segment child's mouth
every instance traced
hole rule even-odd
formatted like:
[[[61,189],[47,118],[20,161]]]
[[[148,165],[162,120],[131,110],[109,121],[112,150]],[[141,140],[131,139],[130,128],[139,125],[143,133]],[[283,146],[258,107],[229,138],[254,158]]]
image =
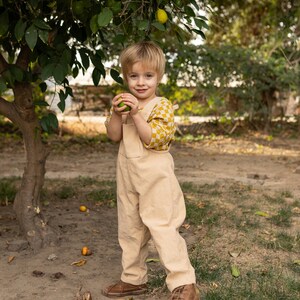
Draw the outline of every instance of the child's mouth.
[[[136,91],[139,93],[144,93],[148,90],[146,89],[137,89]]]

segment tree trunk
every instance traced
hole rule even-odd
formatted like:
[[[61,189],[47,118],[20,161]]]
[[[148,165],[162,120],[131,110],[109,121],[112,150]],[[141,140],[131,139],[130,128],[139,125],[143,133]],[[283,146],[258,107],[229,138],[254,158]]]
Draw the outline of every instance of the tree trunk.
[[[6,105],[11,107],[3,111],[9,112],[7,117],[11,119],[20,129],[22,133],[25,147],[26,160],[26,164],[23,175],[20,189],[18,191],[14,201],[14,208],[21,231],[35,252],[41,248],[50,245],[56,244],[58,240],[58,234],[48,225],[48,221],[44,218],[41,211],[40,200],[41,190],[43,186],[45,173],[45,164],[49,152],[46,148],[42,141],[40,124],[35,113],[35,109],[32,98],[32,89],[30,83],[19,83],[14,88],[15,101]]]
[[[41,248],[56,243],[58,238],[56,233],[49,227],[48,223],[42,215],[40,203],[40,196],[44,181],[46,159],[48,154],[42,142],[39,130],[37,126],[36,122],[24,122],[20,127],[23,135],[26,157],[26,164],[22,180],[21,186],[14,200],[14,207],[20,227],[21,231],[28,241],[33,250],[36,251]]]

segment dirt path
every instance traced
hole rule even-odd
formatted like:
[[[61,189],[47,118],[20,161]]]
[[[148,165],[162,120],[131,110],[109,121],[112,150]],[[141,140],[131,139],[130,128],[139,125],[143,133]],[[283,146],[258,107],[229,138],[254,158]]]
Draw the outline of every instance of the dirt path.
[[[82,286],[82,291],[92,291],[93,300],[107,299],[100,294],[101,287],[113,281],[118,280],[120,272],[120,251],[117,240],[117,229],[116,208],[94,207],[87,214],[83,214],[77,209],[81,202],[77,200],[73,202],[51,203],[45,210],[46,216],[60,229],[61,241],[60,246],[43,249],[39,254],[33,254],[28,248],[23,250],[18,249],[21,238],[18,234],[18,228],[11,206],[0,207],[0,280],[2,287],[0,298],[5,300],[34,299],[56,300],[67,299],[76,299],[75,295]],[[175,161],[176,171],[179,181],[189,181],[201,184],[227,180],[237,181],[271,190],[288,190],[300,198],[299,182],[300,178],[300,142],[296,140],[274,140],[268,143],[262,138],[253,137],[249,139],[222,139],[191,144],[185,144],[175,143],[171,150]],[[47,171],[46,178],[56,178],[68,179],[80,176],[114,180],[117,145],[107,143],[101,145],[94,150],[90,147],[71,147],[67,150],[54,150],[49,157],[47,164]],[[2,148],[0,166],[0,177],[21,176],[24,165],[24,159],[22,149],[7,147]],[[80,252],[81,246],[89,244],[94,251],[94,255],[87,257],[87,262],[83,267],[71,266],[72,262],[82,259]],[[165,294],[157,296],[150,295],[136,299],[167,299]],[[8,259],[13,257],[15,257],[9,264]]]

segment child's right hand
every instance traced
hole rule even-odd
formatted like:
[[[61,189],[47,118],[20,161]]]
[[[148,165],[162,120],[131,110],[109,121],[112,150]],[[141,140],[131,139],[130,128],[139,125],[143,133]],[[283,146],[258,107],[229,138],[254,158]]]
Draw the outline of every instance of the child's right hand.
[[[130,113],[130,111],[126,111],[124,110],[128,107],[125,105],[121,107],[117,106],[123,101],[122,96],[122,94],[119,94],[115,96],[112,100],[113,111],[119,115],[125,115]]]

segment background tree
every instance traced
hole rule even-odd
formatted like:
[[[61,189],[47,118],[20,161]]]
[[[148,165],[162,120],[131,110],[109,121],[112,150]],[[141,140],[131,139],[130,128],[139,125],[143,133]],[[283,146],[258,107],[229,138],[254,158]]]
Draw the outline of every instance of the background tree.
[[[9,119],[20,128],[24,141],[26,156],[26,165],[20,188],[14,201],[14,207],[21,230],[34,250],[53,243],[57,242],[57,235],[42,216],[40,201],[41,189],[43,185],[45,172],[45,163],[50,150],[43,142],[41,136],[42,130],[50,130],[56,128],[58,124],[55,114],[51,112],[41,118],[36,112],[36,106],[49,106],[45,101],[34,101],[32,84],[38,84],[42,92],[47,91],[47,84],[49,80],[60,87],[58,108],[64,112],[66,98],[73,93],[68,80],[70,76],[76,77],[80,71],[84,71],[93,65],[92,79],[96,86],[99,82],[101,77],[106,77],[106,69],[102,63],[127,44],[133,41],[152,38],[161,41],[166,34],[176,36],[184,41],[187,32],[191,33],[195,31],[202,34],[200,24],[194,29],[192,20],[197,16],[198,4],[194,1],[177,0],[173,1],[150,1],[78,0],[0,0],[0,113]],[[155,15],[157,8],[164,8],[167,12],[169,19],[166,23],[157,21]],[[118,71],[111,69],[110,74],[116,81],[121,82]],[[8,95],[13,95],[13,101],[9,101]]]
[[[213,114],[220,115],[229,113],[234,116],[242,115],[248,117],[251,122],[264,120],[265,130],[269,128],[275,104],[280,93],[280,99],[291,92],[299,93],[300,79],[299,63],[300,59],[300,7],[297,1],[288,0],[284,1],[275,0],[251,1],[232,1],[204,0],[205,4],[210,7],[206,15],[208,19],[209,29],[206,34],[206,40],[202,45],[196,46],[191,43],[181,48],[170,64],[171,70],[167,89],[171,98],[174,93],[174,82],[181,82],[187,86],[194,87],[194,91],[203,97],[190,96],[188,100],[183,100],[185,107],[185,113],[201,112],[207,114]]]

